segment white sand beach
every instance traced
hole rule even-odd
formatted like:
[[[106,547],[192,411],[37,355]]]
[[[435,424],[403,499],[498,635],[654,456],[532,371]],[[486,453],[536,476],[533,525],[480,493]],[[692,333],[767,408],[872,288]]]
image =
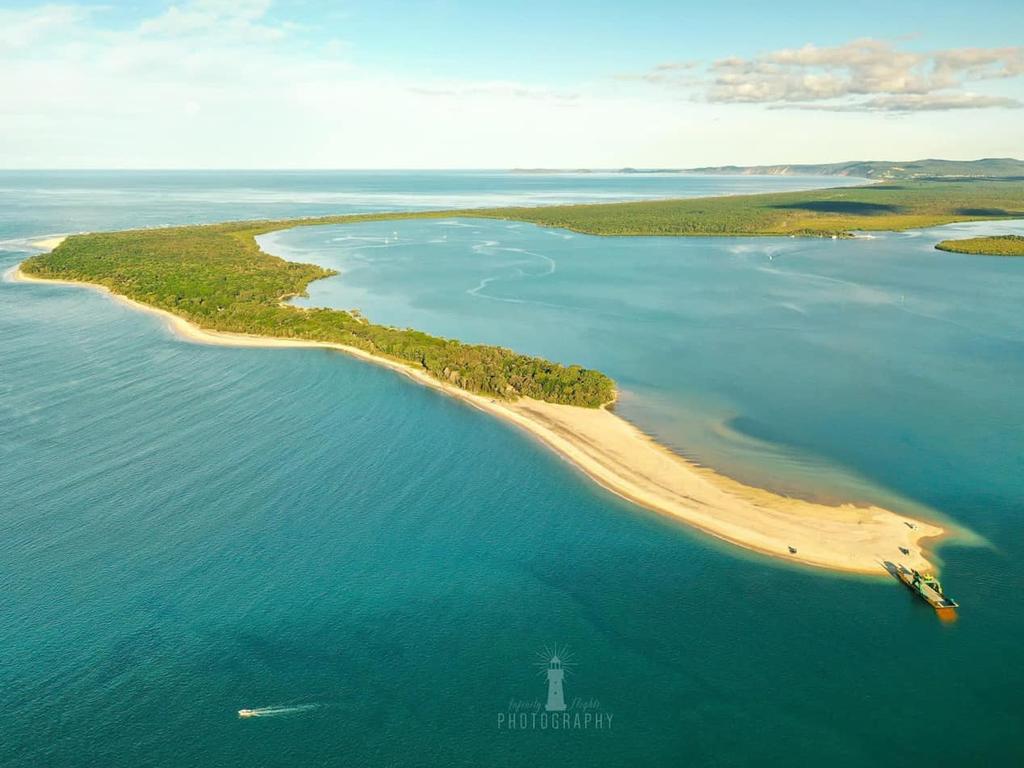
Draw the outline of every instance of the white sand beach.
[[[178,336],[196,343],[241,347],[279,348],[312,347],[334,349],[402,373],[419,383],[449,395],[524,429],[605,488],[641,506],[671,516],[706,533],[745,548],[790,561],[837,571],[885,575],[884,561],[900,562],[920,570],[935,570],[924,543],[947,533],[936,523],[911,518],[877,506],[829,505],[787,497],[743,484],[687,460],[665,448],[611,411],[554,404],[525,398],[515,401],[498,400],[471,393],[440,381],[409,365],[340,344],[209,331],[173,314],[111,293],[102,286],[77,282],[39,279],[15,270],[11,278],[20,281],[72,285],[97,289],[134,308],[159,315]]]

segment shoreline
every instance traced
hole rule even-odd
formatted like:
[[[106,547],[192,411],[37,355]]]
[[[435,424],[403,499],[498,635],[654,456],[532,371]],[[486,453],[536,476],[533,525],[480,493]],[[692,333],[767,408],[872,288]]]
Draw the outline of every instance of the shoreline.
[[[332,349],[387,368],[499,418],[527,432],[602,487],[635,504],[673,518],[720,540],[788,562],[836,571],[889,577],[883,561],[901,562],[920,571],[936,570],[925,542],[941,539],[949,532],[934,522],[909,517],[877,506],[827,505],[784,496],[743,484],[675,454],[630,423],[605,408],[584,408],[523,398],[517,401],[497,400],[454,387],[402,362],[338,343],[231,333],[204,329],[177,315],[133,300],[94,283],[41,278],[25,274],[18,265],[8,272],[11,281],[75,286],[97,290],[133,308],[159,316],[178,337],[191,342],[217,346],[264,348],[311,348]],[[910,551],[909,556],[900,553],[900,546]]]

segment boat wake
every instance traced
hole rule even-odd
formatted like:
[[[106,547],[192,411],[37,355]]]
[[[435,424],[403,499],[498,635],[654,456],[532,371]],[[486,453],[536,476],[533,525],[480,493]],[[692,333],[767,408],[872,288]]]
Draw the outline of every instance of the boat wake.
[[[238,710],[238,718],[273,717],[297,714],[314,710],[321,706],[318,704],[302,704],[298,705],[279,705],[248,709],[242,709]]]
[[[497,251],[519,254],[539,259],[545,262],[545,269],[540,272],[528,272],[519,266],[513,266],[514,276],[493,276],[482,279],[476,287],[465,290],[467,294],[481,298],[496,301],[519,304],[532,304],[563,309],[567,308],[560,305],[540,301],[494,296],[482,293],[492,282],[525,278],[540,278],[548,276],[556,272],[557,268],[557,262],[547,255],[515,247],[500,247],[499,241],[485,240],[472,246],[472,250],[477,253],[491,255]]]

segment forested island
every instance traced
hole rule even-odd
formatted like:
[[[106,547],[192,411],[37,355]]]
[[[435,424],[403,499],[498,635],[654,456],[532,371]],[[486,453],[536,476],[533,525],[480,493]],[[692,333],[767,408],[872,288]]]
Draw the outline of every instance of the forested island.
[[[936,249],[951,252],[976,255],[1011,256],[1024,256],[1024,236],[1016,235],[1001,235],[940,241],[935,247]]]
[[[206,330],[341,344],[403,363],[469,392],[504,398],[526,397],[558,404],[597,407],[615,400],[615,384],[605,374],[576,365],[564,365],[494,346],[463,343],[414,330],[375,324],[354,313],[326,308],[302,309],[282,303],[287,297],[304,294],[309,283],[334,274],[318,266],[286,261],[261,251],[253,238],[258,235],[291,227],[407,218],[476,217],[511,219],[598,235],[752,235],[847,236],[854,230],[898,230],[960,221],[1024,217],[1024,186],[1014,178],[946,181],[912,181],[800,192],[625,203],[372,214],[145,229],[71,236],[51,252],[27,259],[20,268],[29,276],[97,284],[127,298],[173,313]],[[1005,249],[1020,247],[1017,241],[991,238]]]

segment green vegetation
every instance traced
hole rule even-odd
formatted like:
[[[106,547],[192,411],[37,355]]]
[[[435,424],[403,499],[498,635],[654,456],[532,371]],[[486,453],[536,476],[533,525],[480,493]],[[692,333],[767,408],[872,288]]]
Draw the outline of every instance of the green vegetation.
[[[260,251],[254,236],[291,227],[414,218],[467,217],[505,218],[600,235],[762,235],[847,236],[851,230],[899,230],[961,221],[1024,217],[1024,185],[1016,179],[973,179],[913,181],[814,191],[630,203],[335,216],[321,218],[243,222],[72,236],[50,253],[31,258],[21,266],[28,275],[101,284],[113,292],[181,316],[205,329],[345,344],[422,369],[434,377],[473,392],[508,398],[527,396],[552,402],[595,407],[614,399],[614,384],[606,375],[577,366],[565,366],[491,346],[466,344],[417,331],[373,324],[358,314],[332,309],[301,309],[282,304],[283,298],[304,293],[309,283],[333,273],[313,265],[288,262]]]
[[[853,230],[903,230],[962,221],[1024,217],[1024,183],[1011,179],[966,179],[954,181],[915,181],[809,191],[692,199],[648,201],[613,204],[494,209],[463,214],[506,218],[599,235],[761,235],[846,236]]]
[[[333,274],[315,265],[288,262],[260,251],[253,238],[257,234],[308,223],[324,223],[394,217],[378,216],[166,228],[72,236],[50,253],[32,257],[21,265],[25,273],[45,278],[74,280],[103,285],[113,292],[184,317],[202,328],[230,332],[341,343],[420,368],[438,379],[473,392],[504,398],[526,396],[558,403],[595,407],[614,399],[614,384],[606,375],[577,366],[564,366],[494,346],[464,344],[417,331],[372,324],[347,312],[329,309],[301,309],[281,304],[284,297],[303,293],[310,282]]]
[[[832,175],[858,177],[883,180],[967,177],[1017,177],[1024,180],[1024,161],[1008,158],[989,158],[973,161],[955,161],[935,159],[902,162],[880,161],[860,161],[826,164],[819,164],[759,166],[728,166],[687,169],[696,173],[769,175]]]
[[[1024,256],[1024,236],[1016,235],[1004,235],[951,240],[946,240],[939,243],[935,247],[940,250],[958,253],[977,255],[1014,256]]]

